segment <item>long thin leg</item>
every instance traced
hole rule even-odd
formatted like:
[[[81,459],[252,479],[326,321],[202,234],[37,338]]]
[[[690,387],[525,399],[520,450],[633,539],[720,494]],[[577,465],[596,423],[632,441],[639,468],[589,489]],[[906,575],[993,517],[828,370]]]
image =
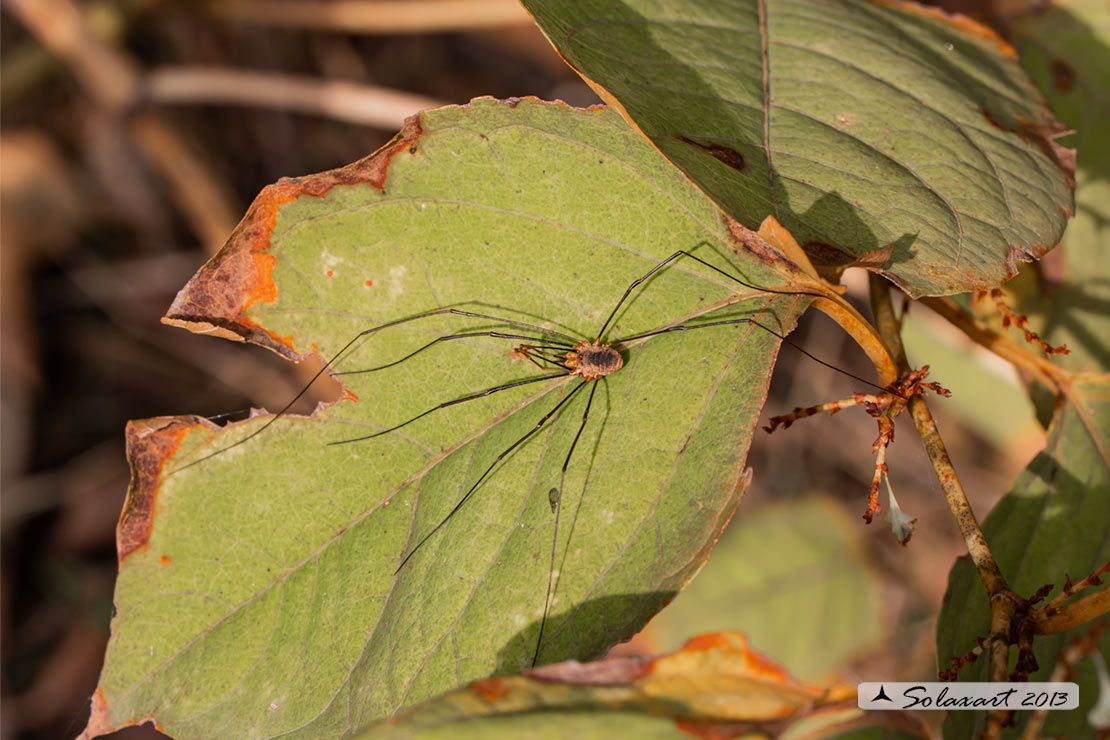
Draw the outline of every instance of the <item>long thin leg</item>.
[[[617,344],[676,331],[686,331],[710,327],[733,324],[748,323],[755,325],[784,342],[814,361],[855,380],[883,391],[889,390],[874,383],[842,369],[817,357],[778,332],[751,318],[742,318],[688,325],[679,325],[612,340],[612,343]],[[899,393],[894,392],[897,396],[902,397]]]
[[[376,367],[358,370],[337,372],[336,375],[350,375],[373,372],[389,368],[402,363],[429,348],[440,342],[469,338],[486,336],[494,338],[504,338],[542,342],[544,339],[539,337],[509,334],[491,331],[445,335],[437,338],[399,359]],[[572,344],[559,344],[558,348],[567,351],[574,349]]]
[[[567,369],[567,359],[568,352],[564,352],[561,347],[550,347],[542,345],[520,345],[515,349],[533,364],[542,369],[550,369],[550,366]],[[540,365],[540,360],[548,364],[548,366]]]
[[[565,361],[560,361],[549,357],[539,352],[532,352],[529,347],[525,345],[520,345],[517,349],[531,363],[542,370],[549,370],[555,367],[566,369]],[[541,364],[541,361],[548,365]]]
[[[809,295],[817,297],[824,297],[822,294],[808,291],[791,291],[781,290],[759,286],[749,283],[742,279],[722,269],[711,264],[687,251],[682,251],[686,256],[713,270],[723,276],[739,284],[754,290],[762,292],[784,295]],[[712,246],[708,241],[703,240],[697,244],[693,248],[703,245]]]
[[[395,576],[412,557],[428,540],[432,536],[448,522],[460,509],[499,462],[521,444],[541,429],[552,416],[580,390],[588,381],[583,380],[568,393],[546,414],[540,419],[534,427],[499,454],[445,517],[404,556],[400,564],[394,572]]]
[[[573,345],[581,341],[565,334],[526,323],[494,316],[460,310],[453,309],[441,309],[385,323],[360,332],[349,341],[326,362],[312,377],[299,393],[294,397],[261,427],[237,442],[215,451],[173,470],[171,475],[198,464],[240,445],[260,434],[288,412],[292,407],[326,371],[330,368],[361,338],[381,330],[431,316],[450,314],[483,319],[519,326],[537,331],[542,334],[561,337],[567,340]]]
[[[354,343],[360,337],[388,328],[428,317],[447,314],[486,319],[500,323],[505,323],[536,331],[544,334],[561,337],[567,340],[572,344],[577,344],[580,340],[560,332],[527,323],[495,316],[465,311],[451,308],[432,311],[396,320],[365,330],[357,335],[347,346]]]
[[[598,333],[596,338],[600,338],[604,336],[608,327],[624,302],[629,296],[632,291],[658,271],[679,257],[687,253],[681,250],[674,253],[657,264],[641,277],[633,281],[626,289],[624,293],[615,306]]]
[[[598,334],[598,338],[603,337],[607,328],[631,292],[655,273],[681,256],[685,256],[707,267],[728,279],[746,287],[763,292],[788,295],[810,295],[818,297],[824,297],[819,293],[804,291],[783,291],[754,285],[717,267],[685,250],[678,250],[657,264],[642,276],[630,284],[612,311]],[[703,240],[694,246],[709,245],[709,242]]]
[[[547,375],[518,381],[493,387],[480,392],[442,403],[423,412],[395,426],[378,432],[360,437],[330,442],[326,445],[331,446],[356,442],[370,439],[387,434],[403,427],[435,411],[454,405],[488,396],[494,393],[505,390],[529,384],[566,376],[571,373],[557,373],[559,374]]]
[[[588,420],[591,407],[598,384],[595,380],[583,414],[581,423],[563,464],[561,472],[559,489],[549,494],[553,511],[555,516],[549,572],[549,578],[543,614],[541,620],[540,629],[532,662],[532,668],[536,665],[541,646],[544,631],[549,612],[553,591],[553,578],[562,498],[567,470],[574,451]]]

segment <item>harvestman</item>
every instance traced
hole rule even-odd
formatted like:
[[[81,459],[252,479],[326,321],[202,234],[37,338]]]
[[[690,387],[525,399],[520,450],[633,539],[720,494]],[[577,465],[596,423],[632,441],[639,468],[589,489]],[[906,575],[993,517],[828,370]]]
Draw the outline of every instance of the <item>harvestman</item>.
[[[789,295],[821,295],[804,291],[782,291],[755,286],[685,251],[680,249],[661,261],[627,287],[593,340],[581,340],[550,329],[506,318],[451,308],[435,310],[385,323],[360,332],[341,348],[293,399],[261,427],[234,444],[211,453],[178,469],[192,466],[246,442],[261,433],[289,410],[327,369],[331,367],[361,338],[388,328],[439,315],[455,315],[497,322],[536,332],[539,336],[491,331],[467,332],[440,336],[395,361],[372,368],[335,373],[341,375],[376,372],[402,363],[440,342],[479,337],[528,341],[513,349],[541,369],[561,371],[499,385],[436,405],[405,421],[373,434],[327,443],[331,446],[365,441],[391,433],[441,409],[521,386],[568,377],[581,379],[531,429],[499,453],[444,518],[404,554],[394,574],[400,571],[428,540],[447,524],[503,459],[544,427],[586,384],[592,384],[580,424],[561,467],[559,487],[550,489],[549,497],[554,523],[547,593],[532,665],[538,660],[555,584],[554,572],[563,487],[571,459],[587,423],[599,380],[620,370],[624,363],[618,347],[629,342],[672,332],[740,324],[752,324],[782,340],[817,362],[869,385],[873,383],[846,372],[816,357],[768,327],[749,317],[729,319],[695,324],[681,324],[619,338],[602,339],[622,306],[634,290],[656,273],[682,256],[695,261],[739,285],[762,292]]]

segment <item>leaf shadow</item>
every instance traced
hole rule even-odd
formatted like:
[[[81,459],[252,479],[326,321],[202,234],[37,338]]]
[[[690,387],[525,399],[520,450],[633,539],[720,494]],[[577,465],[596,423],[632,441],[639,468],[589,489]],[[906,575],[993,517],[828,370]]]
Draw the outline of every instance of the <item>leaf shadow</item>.
[[[674,589],[598,597],[575,604],[571,610],[549,614],[544,630],[543,643],[540,648],[538,664],[548,664],[571,660],[585,662],[597,659],[606,653],[612,646],[630,639],[657,613],[673,600],[677,593]],[[513,674],[531,666],[540,632],[541,620],[536,619],[513,635],[498,652],[496,665],[492,675]]]
[[[833,273],[853,264],[879,270],[913,259],[918,234],[879,234],[881,214],[865,221],[866,211],[835,190],[824,190],[798,177],[781,177],[774,167],[774,136],[769,157],[765,148],[765,120],[774,104],[765,100],[762,108],[741,104],[721,93],[718,66],[678,58],[658,42],[652,31],[659,23],[623,3],[609,13],[611,27],[619,26],[618,47],[628,53],[626,59],[618,59],[612,50],[605,58],[613,71],[611,91],[645,129],[662,122],[648,135],[659,150],[674,162],[682,162],[681,168],[719,207],[752,229],[770,214],[786,227],[816,263],[823,261]],[[674,116],[664,119],[648,105],[658,106],[658,95],[670,101]],[[812,194],[803,210],[791,205],[790,191]],[[967,88],[981,84],[966,73],[959,83]],[[937,55],[928,45],[914,44],[922,54]],[[945,68],[952,67],[939,55],[936,61]],[[577,33],[593,24],[586,24],[571,34],[570,44]]]

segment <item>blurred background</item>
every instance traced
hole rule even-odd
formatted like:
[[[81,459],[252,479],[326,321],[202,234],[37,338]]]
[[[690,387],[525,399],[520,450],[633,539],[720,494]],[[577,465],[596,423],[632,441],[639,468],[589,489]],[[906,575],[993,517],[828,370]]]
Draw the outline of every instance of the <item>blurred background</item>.
[[[300,388],[306,372],[259,348],[193,335],[158,323],[177,291],[226,238],[259,189],[278,179],[338,167],[375,151],[417,110],[479,97],[536,96],[586,106],[599,101],[561,60],[513,0],[426,0],[323,3],[307,0],[178,3],[154,0],[5,0],[0,5],[0,367],[2,371],[0,571],[0,737],[68,739],[83,729],[107,642],[116,565],[114,530],[128,482],[122,432],[127,419],[193,413],[208,416],[282,407]],[[713,559],[689,590],[622,651],[669,651],[697,632],[728,627],[749,631],[753,646],[807,679],[927,678],[935,674],[933,630],[949,567],[964,548],[913,429],[903,423],[888,459],[900,504],[919,521],[909,547],[900,546],[881,517],[868,528],[861,520],[871,475],[875,423],[860,410],[850,410],[758,437],[748,458],[755,475],[745,501]],[[912,364],[931,363],[934,377],[956,392],[952,401],[934,404],[942,432],[981,519],[1043,441],[1018,380],[923,311],[911,310],[906,336]],[[765,411],[765,418],[862,390],[784,345]],[[867,361],[831,321],[808,315],[791,340],[851,372],[869,377]],[[866,278],[847,274],[851,294],[865,307]],[[120,738],[162,737],[146,725],[118,732]]]

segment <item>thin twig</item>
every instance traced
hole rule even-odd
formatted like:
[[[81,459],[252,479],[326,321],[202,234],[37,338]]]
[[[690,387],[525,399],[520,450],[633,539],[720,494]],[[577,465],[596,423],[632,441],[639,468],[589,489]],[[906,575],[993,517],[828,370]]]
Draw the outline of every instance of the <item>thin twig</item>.
[[[150,71],[143,80],[143,95],[147,101],[162,104],[225,104],[263,107],[329,117],[357,124],[392,130],[399,129],[405,119],[418,111],[443,106],[443,102],[431,98],[382,87],[310,77],[212,67],[163,67]]]
[[[991,617],[989,681],[1005,681],[1008,667],[1011,626],[1016,607],[1024,601],[1011,591],[992,554],[954,468],[925,399],[920,396],[909,398],[909,409],[925,448],[973,562],[990,598]],[[880,334],[893,351],[903,372],[908,368],[887,284],[877,275],[869,275],[872,308]],[[1008,714],[1004,711],[993,711],[988,714],[987,739],[998,738]]]
[[[916,396],[909,401],[909,410],[924,444],[925,449],[934,469],[952,513],[981,579],[991,597],[1008,591],[1008,586],[995,561],[960,482],[928,406],[923,398]]]
[[[313,0],[216,0],[207,4],[209,12],[229,20],[275,26],[325,30],[362,34],[386,34],[452,32],[528,25],[532,22],[529,14],[514,0],[380,0],[369,2],[365,0],[336,0],[328,2]]]
[[[1050,356],[1054,354],[1071,354],[1065,343],[1058,346],[1051,345],[1047,342],[1036,332],[1027,327],[1028,319],[1026,315],[1017,313],[1007,304],[1001,288],[994,288],[989,290],[979,291],[975,298],[979,300],[992,299],[1002,318],[1003,330],[1012,325],[1022,332],[1027,343],[1039,346],[1046,355]]]
[[[926,297],[919,301],[953,324],[974,341],[990,350],[1017,367],[1032,374],[1055,391],[1060,392],[1067,383],[1066,371],[1021,345],[989,328],[949,298],[941,297]]]
[[[1110,588],[1105,588],[1095,592],[1088,594],[1065,606],[1059,608],[1056,612],[1041,616],[1041,611],[1033,616],[1036,623],[1036,631],[1041,634],[1056,634],[1067,631],[1110,612]]]
[[[1048,615],[1055,613],[1067,599],[1087,588],[1102,584],[1101,576],[1110,571],[1110,560],[1077,583],[1072,583],[1069,577],[1061,592],[1049,603],[1041,611]]]
[[[995,561],[964,491],[927,404],[922,396],[914,396],[909,401],[909,408],[937,477],[980,577],[991,597],[1008,590],[1008,586]],[[898,330],[899,322],[894,313],[887,284],[878,275],[870,274],[872,307],[880,334],[892,349],[903,371],[909,369]]]
[[[875,368],[877,375],[877,385],[885,387],[896,381],[900,375],[897,362],[884,340],[870,323],[849,303],[840,296],[828,290],[823,290],[827,296],[814,299],[812,306],[823,312],[835,321],[852,337],[868,356]]]

